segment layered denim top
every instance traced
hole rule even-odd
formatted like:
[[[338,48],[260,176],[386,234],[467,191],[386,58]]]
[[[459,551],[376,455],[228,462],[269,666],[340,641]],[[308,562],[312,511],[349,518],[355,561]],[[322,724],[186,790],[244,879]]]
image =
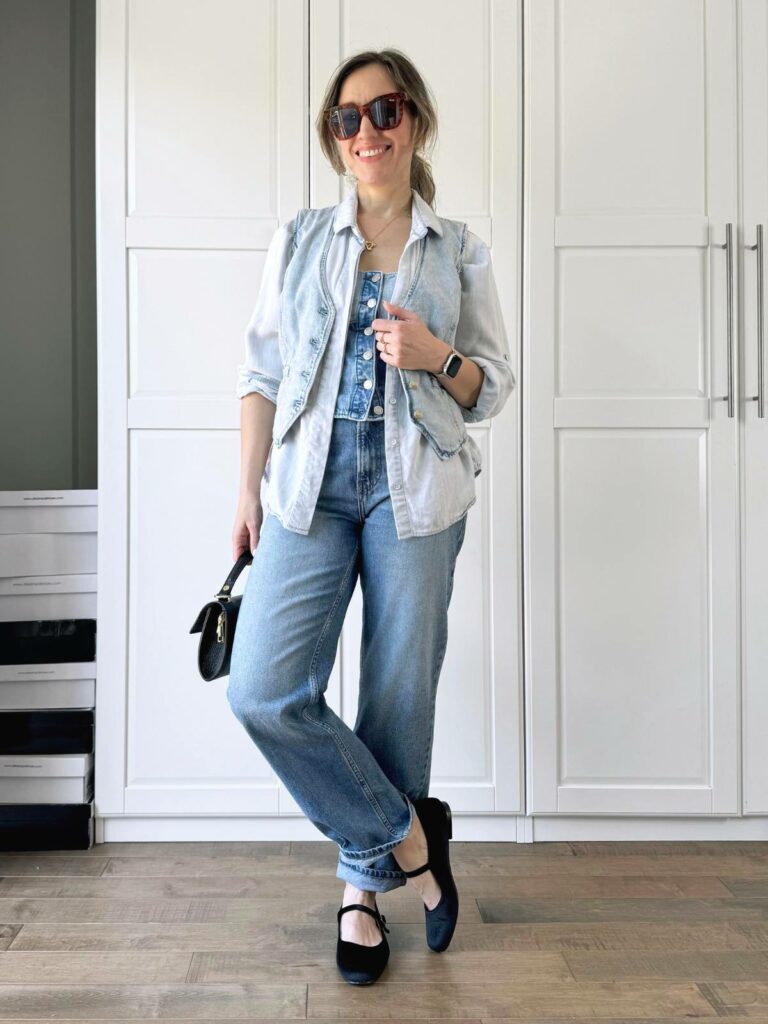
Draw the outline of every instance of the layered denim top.
[[[398,539],[437,533],[459,519],[476,500],[475,479],[482,469],[481,449],[466,427],[499,415],[516,383],[488,246],[463,222],[441,217],[412,189],[412,227],[397,269],[391,302],[419,315],[431,332],[483,369],[483,383],[475,405],[466,409],[449,394],[437,375],[425,369],[405,369],[386,364],[383,395],[387,472]],[[355,183],[340,203],[318,209],[303,209],[276,230],[269,245],[256,304],[245,332],[245,360],[238,365],[237,398],[257,391],[276,404],[272,441],[261,490],[263,508],[274,513],[288,530],[308,534],[323,477],[345,359],[350,319],[364,242],[357,224],[357,187]]]
[[[380,420],[384,418],[384,398],[386,374],[386,364],[376,346],[375,333],[371,325],[374,319],[388,317],[381,303],[382,299],[390,299],[396,278],[396,272],[359,271],[349,324],[344,363],[342,367],[340,387],[335,409],[334,417],[364,420]]]

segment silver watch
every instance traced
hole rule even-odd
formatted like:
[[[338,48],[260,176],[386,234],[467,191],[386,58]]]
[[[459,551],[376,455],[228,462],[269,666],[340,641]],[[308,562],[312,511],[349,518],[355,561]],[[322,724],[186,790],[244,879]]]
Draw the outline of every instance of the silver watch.
[[[458,373],[463,361],[461,356],[456,352],[455,348],[452,348],[451,352],[445,362],[439,375],[443,375],[455,378]]]

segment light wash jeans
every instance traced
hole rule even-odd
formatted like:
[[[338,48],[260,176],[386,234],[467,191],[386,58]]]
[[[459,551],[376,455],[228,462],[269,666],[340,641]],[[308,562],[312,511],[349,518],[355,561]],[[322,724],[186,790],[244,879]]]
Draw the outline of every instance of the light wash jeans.
[[[365,890],[385,892],[408,881],[391,852],[409,833],[414,811],[413,800],[429,795],[436,690],[447,644],[447,613],[453,587],[455,563],[464,539],[467,513],[444,530],[427,536],[398,539],[389,495],[384,445],[385,421],[335,418],[321,491],[308,535],[286,529],[272,512],[266,516],[243,593],[233,647],[227,696],[231,709],[310,821],[339,847],[336,876]],[[326,704],[325,695],[345,614],[359,575],[363,600],[363,626],[357,718],[353,730]]]

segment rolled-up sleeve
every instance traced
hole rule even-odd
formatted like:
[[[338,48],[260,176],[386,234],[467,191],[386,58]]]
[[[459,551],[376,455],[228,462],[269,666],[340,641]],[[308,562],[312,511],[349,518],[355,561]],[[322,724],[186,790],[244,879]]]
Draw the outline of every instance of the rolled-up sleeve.
[[[237,367],[236,395],[239,399],[252,392],[259,392],[276,404],[278,388],[282,379],[283,370],[279,344],[279,318],[280,298],[285,272],[293,253],[296,217],[279,227],[273,236],[268,247],[256,303],[245,331],[245,359]]]
[[[501,411],[516,383],[512,368],[509,341],[503,318],[491,260],[490,250],[486,243],[471,230],[467,230],[461,270],[462,285],[461,306],[454,345],[459,354],[467,356],[484,371],[484,379],[476,404],[470,408],[459,405],[465,422],[477,422],[495,416]]]

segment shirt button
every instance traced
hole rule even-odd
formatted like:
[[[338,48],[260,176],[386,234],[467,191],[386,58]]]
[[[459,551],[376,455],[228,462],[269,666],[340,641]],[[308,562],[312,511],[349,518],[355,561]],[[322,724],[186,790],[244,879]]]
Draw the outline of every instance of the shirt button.
[[[370,335],[374,332],[373,331],[372,327],[366,327],[363,333],[366,335]]]
[[[381,275],[378,273],[376,273],[372,275],[372,279],[374,282],[378,282],[380,278]]]
[[[378,406],[374,406],[373,410],[375,414],[379,415],[383,413],[385,409],[381,406],[377,405]]]
[[[401,488],[401,484],[398,482],[397,482],[393,484],[393,488],[395,489],[399,489]]]
[[[390,447],[394,447],[398,445],[398,441],[396,440],[392,440],[390,443]]]
[[[367,360],[372,358],[372,354],[373,354],[371,350],[367,350],[363,352],[363,357]]]
[[[368,300],[367,301],[366,305],[370,308],[374,307],[376,304],[376,300],[372,298]]]
[[[390,398],[389,401],[392,405],[396,404],[397,400],[396,398]]]
[[[363,381],[363,387],[367,390],[371,388],[372,386],[372,381],[367,379]]]

